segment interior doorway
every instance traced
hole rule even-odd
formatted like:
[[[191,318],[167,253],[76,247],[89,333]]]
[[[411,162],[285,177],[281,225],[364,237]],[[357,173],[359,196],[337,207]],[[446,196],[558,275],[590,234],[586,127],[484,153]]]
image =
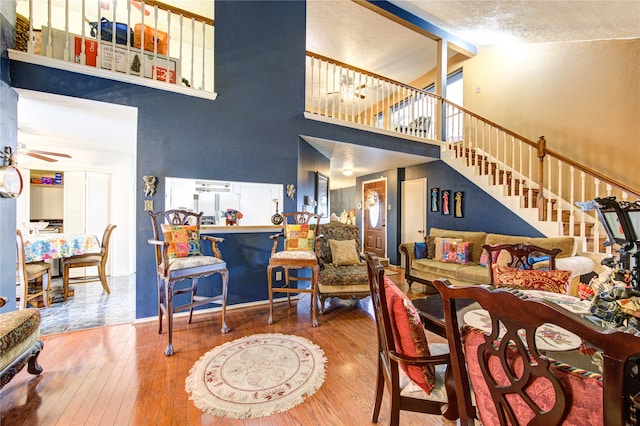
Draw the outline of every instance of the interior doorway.
[[[18,93],[18,164],[23,176],[29,176],[32,169],[72,175],[99,176],[109,175],[110,185],[92,185],[92,187],[112,189],[108,195],[108,212],[93,211],[92,217],[106,218],[118,227],[111,240],[110,257],[112,275],[127,275],[135,273],[135,206],[137,135],[137,108],[15,88]],[[23,193],[17,200],[17,228],[22,229],[23,223],[31,221],[30,186],[26,181]],[[26,150],[38,150],[68,154],[72,158],[56,157],[56,162],[48,162],[25,155]],[[65,206],[66,224],[63,219],[63,230],[79,230],[75,217],[85,216],[87,212],[77,212]],[[89,229],[86,231],[97,232],[100,239],[105,227],[101,229]],[[89,191],[92,198],[100,196],[94,191]],[[86,209],[106,208],[93,205]]]
[[[421,178],[419,179],[408,180],[402,182],[401,203],[402,212],[401,225],[401,242],[412,242],[423,241],[426,231],[427,199],[427,178]],[[404,258],[401,258],[401,265],[404,265]]]
[[[91,327],[135,321],[136,223],[135,219],[137,134],[138,108],[20,89],[15,89],[18,94],[17,121],[18,165],[27,180],[33,170],[38,170],[49,176],[60,175],[63,182],[59,191],[68,192],[69,199],[63,202],[61,232],[91,232],[101,239],[107,222],[117,225],[110,242],[108,276],[111,294],[106,296],[99,281],[75,286],[75,294],[65,302],[58,300],[49,308],[41,310],[42,318],[41,328],[44,334],[62,332]],[[31,221],[31,181],[25,180],[23,193],[17,200],[17,215],[16,228],[24,230],[23,223]],[[54,163],[28,156],[29,149],[68,154],[71,158],[57,157]],[[53,278],[52,287],[56,288],[62,285],[62,278]]]
[[[364,252],[372,252],[381,258],[386,258],[386,232],[387,210],[386,206],[387,192],[387,182],[385,177],[377,180],[369,181],[363,183],[363,220],[362,222],[364,231],[363,246]]]

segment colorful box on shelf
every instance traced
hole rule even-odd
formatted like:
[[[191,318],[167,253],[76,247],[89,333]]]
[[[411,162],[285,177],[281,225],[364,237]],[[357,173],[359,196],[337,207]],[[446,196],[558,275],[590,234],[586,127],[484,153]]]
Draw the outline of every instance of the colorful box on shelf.
[[[114,70],[120,72],[124,73],[128,71],[130,75],[140,75],[141,69],[145,78],[152,78],[163,81],[167,79],[172,83],[176,84],[176,79],[180,79],[180,72],[177,59],[145,52],[141,53],[140,49],[129,48],[129,61],[127,61],[127,46],[115,45],[115,61]],[[100,64],[100,68],[107,69],[111,69],[114,56],[114,47],[111,43],[101,42],[99,54],[98,55],[98,41],[85,38],[85,65],[96,67],[99,58]],[[76,36],[74,39],[74,57],[76,63],[81,63],[81,56],[82,38]]]
[[[40,178],[31,178],[31,183],[34,184],[41,184],[42,182]]]
[[[49,185],[53,184],[54,179],[51,177],[42,176],[41,179],[41,184],[45,184]]]

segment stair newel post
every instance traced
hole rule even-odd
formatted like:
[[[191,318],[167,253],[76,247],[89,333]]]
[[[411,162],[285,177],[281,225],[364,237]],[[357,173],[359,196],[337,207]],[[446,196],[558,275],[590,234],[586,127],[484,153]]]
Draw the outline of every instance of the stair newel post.
[[[537,205],[539,213],[539,220],[544,221],[544,208],[545,210],[544,201],[544,160],[546,148],[546,139],[542,135],[537,142],[537,156],[539,160],[538,181],[538,186],[539,190],[537,194]]]

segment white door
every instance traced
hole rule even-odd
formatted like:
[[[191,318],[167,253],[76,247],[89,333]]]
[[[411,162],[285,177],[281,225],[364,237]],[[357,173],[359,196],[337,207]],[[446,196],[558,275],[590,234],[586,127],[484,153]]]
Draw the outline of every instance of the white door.
[[[401,242],[414,242],[423,241],[426,232],[427,194],[427,178],[402,181],[402,199]],[[401,257],[401,265],[404,265],[404,256]]]
[[[86,201],[85,180],[86,176],[85,172],[65,172],[64,177],[64,184],[63,229],[64,233],[80,233],[85,232],[86,212]]]
[[[91,172],[65,172],[64,179],[64,220],[63,224],[65,233],[94,233],[101,241],[104,231],[110,220],[110,205],[111,191],[110,186],[111,178],[110,174]],[[95,272],[84,270],[87,268],[72,268],[71,276],[93,275]],[[107,266],[107,274],[110,274],[110,266],[112,259],[110,255]],[[111,245],[114,245],[115,234],[112,238]]]

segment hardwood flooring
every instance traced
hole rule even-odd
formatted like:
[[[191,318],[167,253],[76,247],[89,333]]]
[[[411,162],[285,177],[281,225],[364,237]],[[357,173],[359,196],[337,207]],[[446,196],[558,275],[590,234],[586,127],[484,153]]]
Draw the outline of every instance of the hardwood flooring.
[[[267,325],[268,305],[250,308],[228,310],[227,322],[232,331],[224,335],[220,333],[220,313],[196,315],[190,326],[185,317],[176,317],[174,335],[175,356],[167,357],[163,354],[167,341],[166,333],[159,335],[157,321],[134,324],[117,325],[43,336],[44,349],[39,358],[44,371],[40,376],[32,376],[24,370],[0,391],[0,425],[250,425],[368,425],[374,396],[376,364],[376,335],[369,298],[352,305],[336,300],[331,301],[317,328],[312,328],[309,319],[309,300],[306,294],[290,309],[285,302],[274,305],[274,325]],[[328,359],[326,379],[321,388],[304,402],[287,412],[258,419],[235,420],[207,415],[195,407],[185,391],[185,380],[193,364],[205,353],[216,345],[255,333],[275,333],[296,334],[309,339],[321,347]],[[439,416],[402,412],[401,425],[432,425],[451,424]],[[388,397],[385,393],[379,424],[388,424]],[[408,291],[401,274],[389,277]],[[415,290],[423,290],[423,285],[414,284]],[[414,292],[407,292],[413,298],[422,294]],[[438,337],[432,334],[431,341],[437,341]]]

